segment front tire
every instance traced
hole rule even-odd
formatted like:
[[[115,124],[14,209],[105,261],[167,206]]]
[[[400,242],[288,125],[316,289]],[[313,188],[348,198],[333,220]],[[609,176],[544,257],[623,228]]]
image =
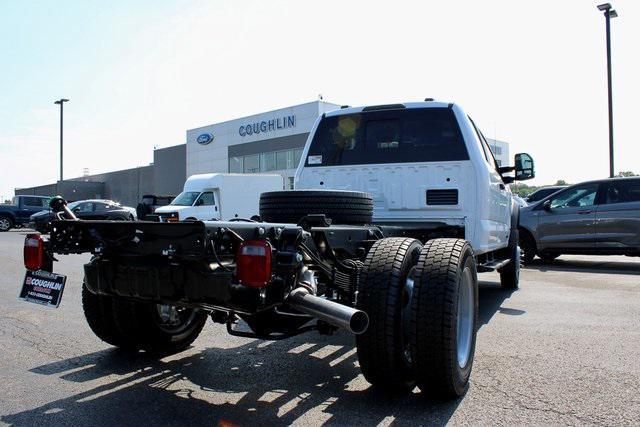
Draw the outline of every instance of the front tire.
[[[393,392],[406,392],[414,386],[410,367],[408,325],[410,318],[411,295],[413,284],[412,270],[418,259],[422,245],[419,240],[408,238],[386,238],[375,242],[367,256],[358,288],[357,308],[366,312],[370,320],[368,329],[362,334],[356,336],[357,352],[360,365],[363,375],[371,384]]]
[[[469,243],[464,240],[447,238],[428,241],[421,252],[416,271],[411,310],[411,352],[413,372],[419,388],[429,395],[440,398],[453,398],[463,395],[467,389],[474,359],[478,313],[478,290],[475,258]]]
[[[0,216],[0,232],[5,232],[10,230],[14,225],[13,221],[10,217],[3,215],[4,216]]]

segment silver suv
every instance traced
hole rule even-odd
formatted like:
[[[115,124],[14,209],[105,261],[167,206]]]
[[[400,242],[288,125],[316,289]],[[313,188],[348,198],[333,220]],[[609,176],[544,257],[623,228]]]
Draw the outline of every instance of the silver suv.
[[[524,263],[530,263],[536,254],[545,261],[550,261],[562,254],[584,254],[640,256],[640,176],[630,178],[616,178],[594,181],[573,185],[563,190],[548,196],[539,203],[521,209],[520,218],[520,245],[524,252]]]

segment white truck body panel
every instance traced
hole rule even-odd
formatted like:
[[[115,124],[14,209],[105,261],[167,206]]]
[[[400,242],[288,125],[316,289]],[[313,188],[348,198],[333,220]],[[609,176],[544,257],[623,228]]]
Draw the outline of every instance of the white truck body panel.
[[[417,223],[438,221],[450,225],[465,225],[465,238],[471,243],[476,255],[507,247],[511,223],[512,198],[509,187],[504,184],[493,163],[486,158],[479,138],[472,123],[458,105],[436,102],[404,103],[406,108],[451,108],[458,122],[469,156],[469,160],[461,161],[411,163],[394,163],[305,167],[311,143],[320,122],[324,117],[362,112],[362,107],[337,110],[327,113],[318,119],[308,138],[295,178],[295,189],[321,189],[354,190],[369,192],[374,196],[374,222],[389,224]],[[435,189],[458,189],[458,204],[446,206],[426,205],[426,191]]]
[[[260,194],[264,192],[282,190],[284,185],[282,176],[275,174],[235,174],[212,173],[208,174],[199,174],[189,177],[185,183],[184,192],[196,192],[201,193],[191,206],[184,206],[168,205],[156,209],[155,214],[178,212],[179,220],[191,219],[206,220],[227,220],[235,218],[248,218],[259,214],[259,204]],[[213,192],[215,204],[202,206],[197,205],[202,193]]]

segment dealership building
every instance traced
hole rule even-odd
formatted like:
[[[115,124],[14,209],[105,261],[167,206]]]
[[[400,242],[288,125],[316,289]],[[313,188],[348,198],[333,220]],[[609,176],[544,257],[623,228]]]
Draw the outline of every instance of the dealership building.
[[[285,188],[292,188],[295,171],[299,163],[305,143],[316,119],[327,111],[336,110],[341,106],[319,100],[237,119],[187,130],[185,144],[153,150],[153,163],[147,166],[70,179],[36,187],[16,189],[15,195],[60,195],[69,200],[100,198],[115,200],[130,206],[135,206],[144,194],[175,195],[181,191],[187,177],[195,174],[216,172],[249,173],[276,173],[283,176]],[[509,164],[509,148],[506,142],[488,139],[499,165]]]

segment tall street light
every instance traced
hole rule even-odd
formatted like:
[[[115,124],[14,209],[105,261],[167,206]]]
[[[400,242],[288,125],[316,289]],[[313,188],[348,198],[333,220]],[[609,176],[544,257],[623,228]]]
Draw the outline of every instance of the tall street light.
[[[63,181],[63,106],[64,102],[68,102],[70,100],[64,98],[54,102],[54,104],[56,104],[60,105],[60,181]]]
[[[605,17],[606,29],[607,66],[608,90],[608,108],[609,130],[609,155],[610,177],[614,177],[615,172],[614,169],[614,159],[613,136],[613,120],[612,97],[612,83],[611,60],[610,22],[610,19],[618,16],[617,12],[612,7],[608,2],[597,6],[599,10],[603,12]]]

